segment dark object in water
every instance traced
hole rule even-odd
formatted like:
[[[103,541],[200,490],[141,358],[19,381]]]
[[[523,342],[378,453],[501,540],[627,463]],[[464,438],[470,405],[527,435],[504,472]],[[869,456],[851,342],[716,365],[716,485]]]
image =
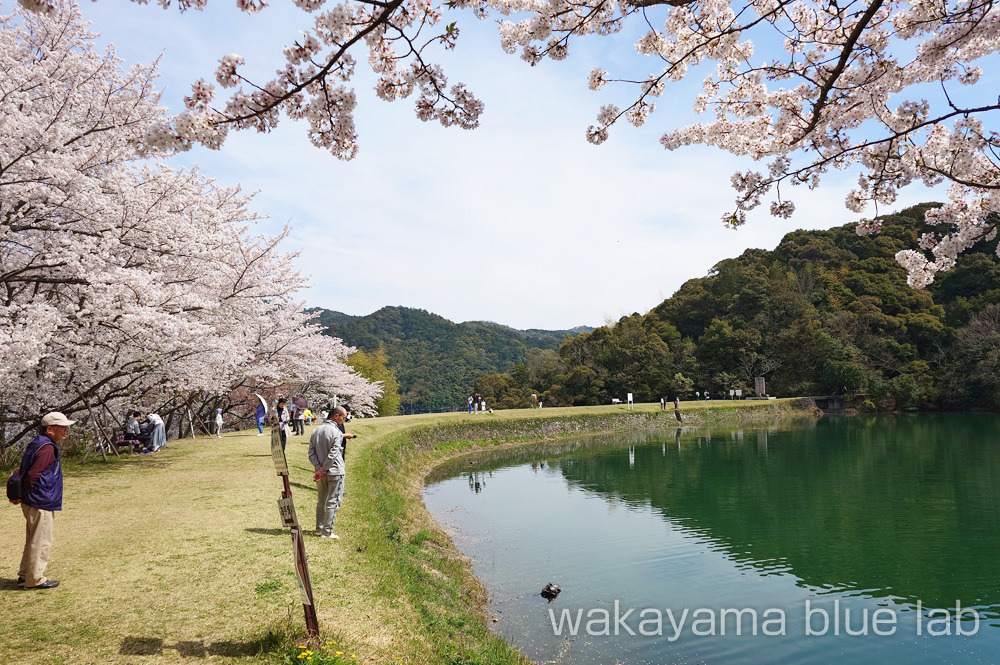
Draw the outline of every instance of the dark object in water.
[[[540,593],[540,595],[550,601],[558,596],[562,589],[557,585],[553,583],[547,583],[543,588]]]

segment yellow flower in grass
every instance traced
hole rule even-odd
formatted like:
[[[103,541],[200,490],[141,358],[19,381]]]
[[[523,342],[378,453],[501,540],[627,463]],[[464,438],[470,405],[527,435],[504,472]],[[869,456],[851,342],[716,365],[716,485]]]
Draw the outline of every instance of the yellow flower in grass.
[[[342,651],[337,651],[335,655],[338,656],[339,656],[343,655],[344,652]]]

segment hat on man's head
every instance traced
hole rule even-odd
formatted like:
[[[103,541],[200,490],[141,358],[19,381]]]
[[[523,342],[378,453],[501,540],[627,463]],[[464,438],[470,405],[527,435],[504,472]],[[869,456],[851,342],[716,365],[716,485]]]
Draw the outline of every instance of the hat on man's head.
[[[41,427],[56,426],[72,426],[76,421],[68,419],[65,415],[60,412],[50,412],[43,417],[41,423]]]

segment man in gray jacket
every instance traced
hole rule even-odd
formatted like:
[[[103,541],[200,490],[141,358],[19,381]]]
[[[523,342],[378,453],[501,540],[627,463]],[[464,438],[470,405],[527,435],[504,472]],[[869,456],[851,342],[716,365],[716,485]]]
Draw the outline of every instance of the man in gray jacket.
[[[342,501],[345,467],[341,449],[343,436],[338,426],[342,426],[347,412],[341,407],[336,407],[328,419],[311,434],[308,457],[315,469],[314,480],[317,484],[316,535],[337,540],[337,535],[333,533],[333,523]]]

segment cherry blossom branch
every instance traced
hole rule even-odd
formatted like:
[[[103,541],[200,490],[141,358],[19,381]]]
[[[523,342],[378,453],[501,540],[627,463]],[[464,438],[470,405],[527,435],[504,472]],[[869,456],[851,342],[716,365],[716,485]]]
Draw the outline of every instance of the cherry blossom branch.
[[[793,142],[793,145],[809,135],[818,125],[820,121],[820,116],[825,107],[830,93],[840,76],[844,73],[854,49],[855,45],[883,5],[883,0],[871,0],[868,8],[855,25],[847,39],[841,48],[841,54],[836,65],[820,88],[818,97],[813,106],[812,118],[803,130],[801,136]]]

